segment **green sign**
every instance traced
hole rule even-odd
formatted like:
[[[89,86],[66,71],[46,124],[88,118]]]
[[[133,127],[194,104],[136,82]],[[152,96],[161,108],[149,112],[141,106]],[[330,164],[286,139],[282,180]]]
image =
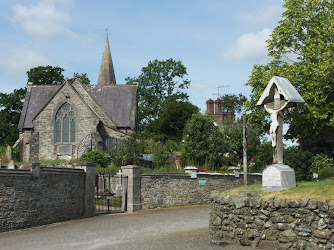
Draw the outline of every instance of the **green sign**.
[[[206,186],[206,180],[199,180],[199,186]]]

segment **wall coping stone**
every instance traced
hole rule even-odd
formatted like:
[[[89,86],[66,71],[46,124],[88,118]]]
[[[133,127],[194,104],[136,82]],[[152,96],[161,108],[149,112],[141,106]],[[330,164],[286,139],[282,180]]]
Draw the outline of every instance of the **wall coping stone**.
[[[48,167],[41,167],[41,174],[47,173],[54,174],[63,174],[67,173],[80,174],[84,175],[85,174],[84,170],[80,169],[59,168]],[[0,169],[0,175],[21,175],[23,176],[30,175],[32,174],[30,169]]]

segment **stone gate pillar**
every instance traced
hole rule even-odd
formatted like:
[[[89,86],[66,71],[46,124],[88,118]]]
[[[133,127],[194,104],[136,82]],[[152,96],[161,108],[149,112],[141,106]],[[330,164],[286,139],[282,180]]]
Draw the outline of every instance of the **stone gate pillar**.
[[[87,217],[94,216],[95,214],[95,206],[94,202],[95,190],[96,167],[95,163],[84,162],[81,162],[77,163],[76,168],[84,170],[86,174],[85,179],[84,201],[84,216]]]
[[[141,180],[140,171],[140,167],[135,165],[128,165],[126,166],[122,166],[122,172],[123,176],[127,176],[128,178],[127,199],[127,211],[129,212],[133,212],[141,210],[141,184],[140,186]]]

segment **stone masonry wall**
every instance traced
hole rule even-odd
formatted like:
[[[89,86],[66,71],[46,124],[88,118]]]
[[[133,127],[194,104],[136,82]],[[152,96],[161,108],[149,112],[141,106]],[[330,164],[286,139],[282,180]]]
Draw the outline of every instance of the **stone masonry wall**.
[[[211,195],[211,211],[209,231],[213,242],[217,244],[224,240],[228,241],[232,241],[240,245],[244,245],[266,249],[334,249],[334,200],[328,202],[325,200],[313,200],[306,197],[302,200],[293,200],[289,201],[273,198],[267,201],[257,197],[230,196],[222,193],[214,192]]]
[[[61,221],[83,217],[84,213],[85,174],[84,170],[72,169],[41,168],[40,175],[35,178],[31,170],[16,170],[0,169],[0,232],[36,226]]]
[[[210,193],[214,190],[218,190],[227,189],[243,185],[243,176],[241,173],[238,177],[234,175],[226,175],[216,174],[218,175],[202,174],[198,173],[196,178],[191,178],[189,174],[158,173],[145,173],[141,175],[141,199],[142,209],[149,209],[159,207],[165,207],[195,204],[208,204],[210,201]],[[262,183],[262,175],[256,174],[248,174],[248,184]]]
[[[99,121],[95,114],[94,114],[69,84],[65,84],[53,98],[36,117],[34,121],[34,127],[35,133],[39,131],[39,160],[53,160],[57,159],[57,146],[58,144],[54,142],[54,129],[55,125],[54,122],[56,113],[61,106],[65,103],[69,103],[75,111],[76,119],[76,142],[71,144],[75,146],[74,148],[72,157],[75,158],[75,150],[78,145],[83,138],[91,133],[95,133],[97,125]],[[65,93],[70,97],[71,98],[66,98]]]

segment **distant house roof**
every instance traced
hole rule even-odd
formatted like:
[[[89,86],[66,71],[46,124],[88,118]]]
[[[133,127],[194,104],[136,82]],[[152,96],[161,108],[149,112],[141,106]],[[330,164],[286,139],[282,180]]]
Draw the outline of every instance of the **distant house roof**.
[[[276,76],[273,76],[264,91],[257,103],[257,105],[261,105],[266,104],[270,102],[273,102],[274,98],[275,90],[275,86],[277,87],[279,94],[283,95],[285,100],[289,102],[290,103],[299,103],[304,102],[304,100],[287,78],[280,77]]]
[[[139,158],[146,161],[153,161],[154,159],[154,155],[152,154],[141,154],[143,155]]]
[[[84,87],[87,92],[102,109],[108,117],[114,121],[118,128],[129,128],[132,130],[136,130],[137,110],[137,86],[133,85],[104,85],[100,86],[94,85],[84,85]],[[33,120],[54,96],[61,87],[63,85],[33,85],[28,88],[19,124],[19,129],[30,129],[34,127]]]

